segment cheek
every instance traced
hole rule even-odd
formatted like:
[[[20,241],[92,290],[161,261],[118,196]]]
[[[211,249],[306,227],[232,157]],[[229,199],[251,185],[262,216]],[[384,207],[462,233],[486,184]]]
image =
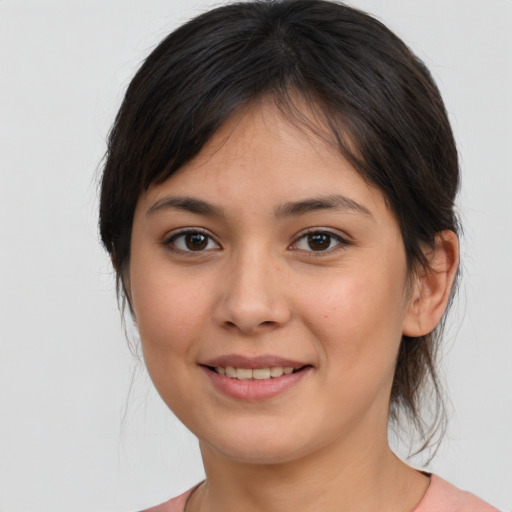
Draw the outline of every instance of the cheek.
[[[197,356],[210,318],[205,312],[208,307],[205,302],[209,294],[202,293],[186,279],[182,280],[165,272],[160,271],[156,265],[149,265],[135,276],[132,285],[133,302],[137,325],[140,336],[143,357],[149,375],[156,389],[167,406],[181,417],[186,417],[188,407],[193,400],[185,390],[194,389],[194,382],[191,375],[196,366]]]
[[[138,270],[132,274],[132,297],[135,316],[141,339],[144,356],[149,365],[153,359],[158,360],[164,367],[166,363],[174,364],[174,356],[178,354],[189,353],[194,349],[194,342],[199,338],[199,334],[207,318],[204,312],[207,308],[206,302],[209,295],[202,290],[187,278],[180,279],[174,274],[156,264],[140,265],[136,260],[134,266]]]
[[[321,374],[324,386],[332,396],[332,402],[344,405],[338,409],[343,422],[348,416],[357,417],[375,406],[380,418],[387,418],[387,410],[398,350],[401,339],[402,307],[403,305],[402,290],[391,281],[383,281],[368,273],[350,277],[331,284],[323,293],[313,294],[310,298],[310,328],[319,344],[325,370]]]
[[[326,281],[323,286],[314,288],[308,297],[308,304],[303,304],[304,308],[310,311],[309,318],[309,328],[315,333],[315,337],[322,343],[325,357],[330,358],[343,366],[343,371],[350,372],[376,364],[393,368],[396,355],[401,338],[404,303],[401,272],[394,273],[369,272],[367,266],[365,272],[354,272],[349,275]],[[389,275],[398,277],[389,279]]]

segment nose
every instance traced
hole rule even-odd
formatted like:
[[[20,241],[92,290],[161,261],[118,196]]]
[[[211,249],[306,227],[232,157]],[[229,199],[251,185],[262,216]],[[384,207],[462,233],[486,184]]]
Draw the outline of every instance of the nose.
[[[284,325],[288,322],[291,316],[291,311],[286,292],[285,271],[272,257],[260,249],[251,251],[233,257],[232,261],[227,265],[224,282],[221,286],[221,293],[214,312],[214,318],[216,322],[224,327],[239,331],[247,335],[260,333],[260,331],[271,330]]]

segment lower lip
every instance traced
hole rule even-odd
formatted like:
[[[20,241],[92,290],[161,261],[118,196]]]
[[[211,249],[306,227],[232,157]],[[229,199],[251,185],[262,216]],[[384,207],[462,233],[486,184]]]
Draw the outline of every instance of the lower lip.
[[[283,375],[280,377],[259,380],[255,379],[242,380],[231,378],[221,375],[207,367],[201,366],[201,368],[208,377],[218,391],[230,397],[242,400],[251,401],[258,401],[272,398],[284,392],[297,385],[312,369],[312,367],[305,367],[300,370],[288,375]]]

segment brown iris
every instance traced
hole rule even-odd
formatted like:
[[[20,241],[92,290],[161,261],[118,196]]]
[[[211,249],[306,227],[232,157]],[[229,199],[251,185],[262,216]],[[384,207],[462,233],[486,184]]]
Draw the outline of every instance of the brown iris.
[[[328,249],[330,245],[331,241],[331,235],[324,233],[313,233],[308,235],[307,239],[308,245],[313,251],[320,251]]]
[[[208,237],[201,233],[189,233],[185,235],[185,244],[188,249],[192,251],[198,251],[202,250],[206,248],[208,244]]]

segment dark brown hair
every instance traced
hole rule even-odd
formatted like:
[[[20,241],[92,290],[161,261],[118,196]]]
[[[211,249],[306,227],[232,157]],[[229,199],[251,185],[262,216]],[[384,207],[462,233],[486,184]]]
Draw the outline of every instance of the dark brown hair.
[[[452,132],[440,94],[428,70],[403,42],[381,23],[367,14],[339,3],[320,0],[263,0],[230,4],[214,9],[191,20],[166,37],[147,58],[130,84],[110,134],[101,188],[100,234],[117,272],[118,293],[125,298],[124,273],[129,263],[131,231],[135,206],[140,194],[152,184],[163,182],[197,154],[226,120],[245,106],[262,98],[269,98],[294,122],[314,131],[337,146],[342,154],[368,182],[382,191],[400,226],[410,272],[428,264],[422,248],[434,246],[436,234],[444,230],[459,231],[453,204],[459,184],[458,156]],[[435,332],[418,338],[403,337],[399,351],[390,402],[390,419],[397,420],[400,410],[413,420],[426,447],[444,418],[435,354],[442,325]],[[425,389],[433,390],[434,415],[426,419],[420,414],[421,394]]]

